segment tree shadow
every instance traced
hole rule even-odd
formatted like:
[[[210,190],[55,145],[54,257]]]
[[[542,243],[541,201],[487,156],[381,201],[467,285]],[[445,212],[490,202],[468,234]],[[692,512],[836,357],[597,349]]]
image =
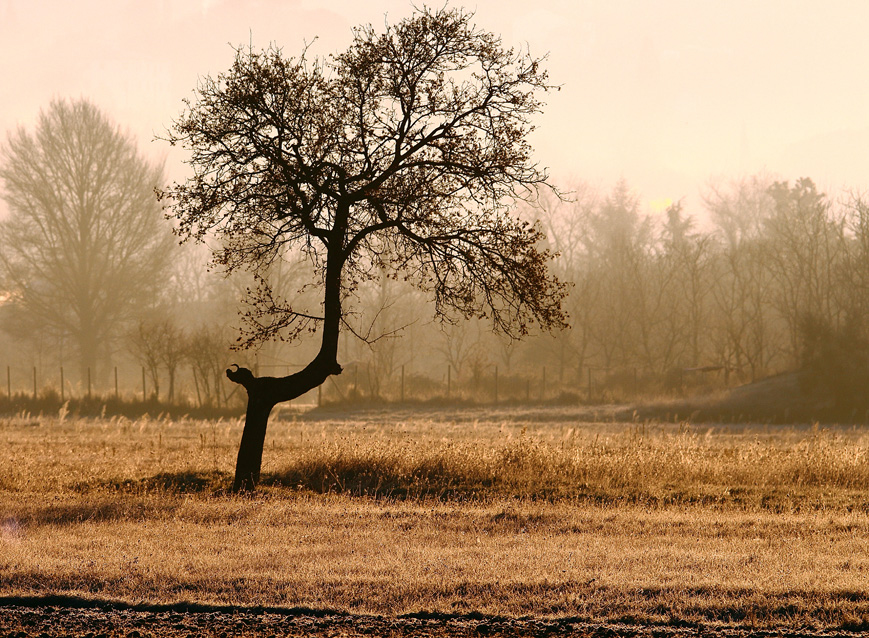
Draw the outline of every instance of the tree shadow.
[[[231,483],[231,474],[217,470],[209,471],[195,471],[191,470],[178,472],[161,472],[152,476],[135,479],[113,479],[88,482],[76,486],[76,492],[88,492],[105,490],[137,495],[158,494],[209,494],[218,495],[227,491]]]
[[[29,527],[73,525],[94,522],[111,522],[125,520],[140,520],[144,518],[155,518],[173,514],[178,509],[178,504],[165,502],[124,501],[97,501],[68,503],[52,503],[41,506],[34,506],[23,508],[14,508],[7,512],[0,521],[0,535],[9,536],[17,536],[20,531]]]

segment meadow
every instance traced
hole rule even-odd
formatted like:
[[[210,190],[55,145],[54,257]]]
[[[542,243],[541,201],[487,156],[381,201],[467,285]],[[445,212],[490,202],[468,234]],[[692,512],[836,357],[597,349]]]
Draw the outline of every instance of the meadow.
[[[236,419],[209,421],[163,418],[77,418],[70,414],[0,417],[0,597],[64,594],[84,599],[170,604],[185,601],[215,605],[294,607],[357,614],[478,614],[501,617],[572,618],[588,622],[667,626],[737,626],[861,630],[869,627],[869,432],[858,426],[776,425],[722,425],[621,421],[577,408],[531,407],[342,412],[284,410],[269,426],[261,487],[253,497],[227,493],[242,423]]]

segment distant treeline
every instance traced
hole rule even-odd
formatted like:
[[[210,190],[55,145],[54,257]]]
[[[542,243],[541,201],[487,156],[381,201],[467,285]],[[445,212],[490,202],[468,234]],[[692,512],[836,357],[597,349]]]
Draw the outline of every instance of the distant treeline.
[[[621,181],[607,194],[581,183],[568,187],[563,198],[542,192],[537,206],[524,206],[520,214],[546,231],[556,276],[572,284],[566,303],[571,327],[556,334],[536,334],[516,343],[493,334],[485,318],[436,323],[431,301],[385,267],[354,291],[360,312],[350,315],[339,355],[345,373],[329,381],[309,403],[448,399],[487,402],[554,400],[597,402],[683,394],[748,382],[787,370],[804,369],[804,390],[840,406],[863,407],[862,390],[869,382],[869,349],[864,318],[869,314],[869,203],[857,194],[833,202],[807,177],[788,183],[759,175],[708,186],[703,192],[704,211],[686,211],[678,200],[659,213],[646,213],[627,183]],[[7,364],[19,372],[12,391],[30,395],[30,368],[38,367],[41,387],[59,389],[58,370],[66,365],[67,397],[81,399],[89,382],[104,395],[113,395],[113,367],[126,370],[119,399],[131,395],[175,405],[237,409],[243,397],[234,396],[223,371],[233,362],[276,376],[297,371],[316,349],[319,336],[305,333],[297,343],[271,342],[254,351],[231,352],[237,326],[262,319],[243,304],[246,293],[257,281],[206,274],[207,251],[198,246],[174,246],[167,256],[161,284],[142,293],[135,306],[98,340],[97,360],[86,366],[71,325],[34,319],[12,294],[0,306],[0,335]],[[276,306],[317,315],[318,294],[311,290],[311,265],[293,253],[264,275]]]

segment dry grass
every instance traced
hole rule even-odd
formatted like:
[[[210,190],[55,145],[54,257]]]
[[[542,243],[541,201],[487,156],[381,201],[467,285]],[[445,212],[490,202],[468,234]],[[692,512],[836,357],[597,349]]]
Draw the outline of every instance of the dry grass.
[[[869,438],[856,428],[718,428],[602,422],[580,425],[564,413],[465,412],[277,420],[271,427],[266,454],[266,487],[252,499],[221,495],[228,482],[241,425],[237,421],[99,420],[20,417],[0,420],[0,590],[4,594],[65,593],[106,598],[296,606],[391,614],[425,611],[576,616],[587,619],[869,628],[869,497]]]

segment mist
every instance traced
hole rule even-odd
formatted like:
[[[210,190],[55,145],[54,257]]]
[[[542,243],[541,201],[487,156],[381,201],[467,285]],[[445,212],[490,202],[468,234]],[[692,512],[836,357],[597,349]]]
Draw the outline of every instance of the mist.
[[[371,345],[348,334],[342,345],[351,371],[325,390],[331,400],[356,395],[397,397],[419,395],[457,396],[463,392],[486,400],[567,395],[585,398],[670,391],[687,383],[681,370],[707,368],[721,372],[693,375],[691,383],[725,386],[800,366],[799,314],[824,315],[825,325],[838,329],[852,312],[843,299],[854,298],[837,263],[822,296],[838,299],[821,308],[813,297],[800,309],[776,307],[771,293],[748,327],[762,347],[722,336],[727,329],[708,320],[736,321],[719,286],[746,281],[734,254],[755,240],[764,252],[777,241],[768,221],[775,207],[767,188],[808,178],[823,198],[823,216],[838,258],[859,264],[856,214],[869,162],[868,89],[858,79],[869,48],[861,31],[863,6],[825,5],[818,2],[713,5],[671,1],[660,3],[477,2],[475,23],[500,35],[503,42],[544,56],[556,91],[551,93],[530,137],[537,159],[571,200],[520,210],[528,220],[540,220],[558,257],[552,267],[570,284],[571,330],[563,334],[538,334],[520,345],[491,336],[485,321],[454,325],[435,322],[426,299],[383,278],[358,292],[366,311],[353,330],[377,338]],[[277,44],[288,55],[333,53],[347,47],[354,25],[400,19],[412,10],[407,3],[170,2],[149,4],[86,2],[75,5],[7,1],[0,6],[0,43],[5,61],[0,76],[5,87],[0,128],[10,135],[20,127],[32,132],[40,112],[55,99],[88,99],[133,140],[144,159],[163,166],[167,184],[189,176],[182,151],[161,141],[200,78],[227,70],[237,46]],[[37,387],[57,386],[61,366],[71,392],[84,392],[89,383],[111,391],[118,366],[122,388],[145,396],[169,392],[217,402],[214,388],[228,360],[277,374],[300,368],[310,344],[273,344],[238,354],[227,349],[237,334],[239,301],[248,282],[205,273],[208,252],[187,246],[176,249],[160,296],[139,299],[141,310],[107,336],[101,363],[77,364],[74,342],[64,328],[3,337],[12,385],[32,390],[32,368],[39,369]],[[183,364],[177,382],[145,338],[159,339],[168,329],[179,345],[199,332],[214,333],[213,363]],[[737,202],[747,183],[762,206],[737,245],[721,211],[727,200]],[[689,282],[666,279],[665,268],[682,277],[706,277],[702,295],[665,327],[656,318],[670,298],[684,300]],[[305,282],[295,280],[300,256],[288,254],[284,271],[272,274],[283,294],[294,297]],[[789,274],[765,264],[762,276],[785,287]],[[606,253],[618,232],[631,256]],[[637,289],[649,297],[648,306],[636,307]],[[688,274],[679,259],[697,259]],[[691,324],[691,338],[674,332]],[[6,201],[0,201],[0,215],[8,215]],[[82,370],[93,366],[90,383]]]

